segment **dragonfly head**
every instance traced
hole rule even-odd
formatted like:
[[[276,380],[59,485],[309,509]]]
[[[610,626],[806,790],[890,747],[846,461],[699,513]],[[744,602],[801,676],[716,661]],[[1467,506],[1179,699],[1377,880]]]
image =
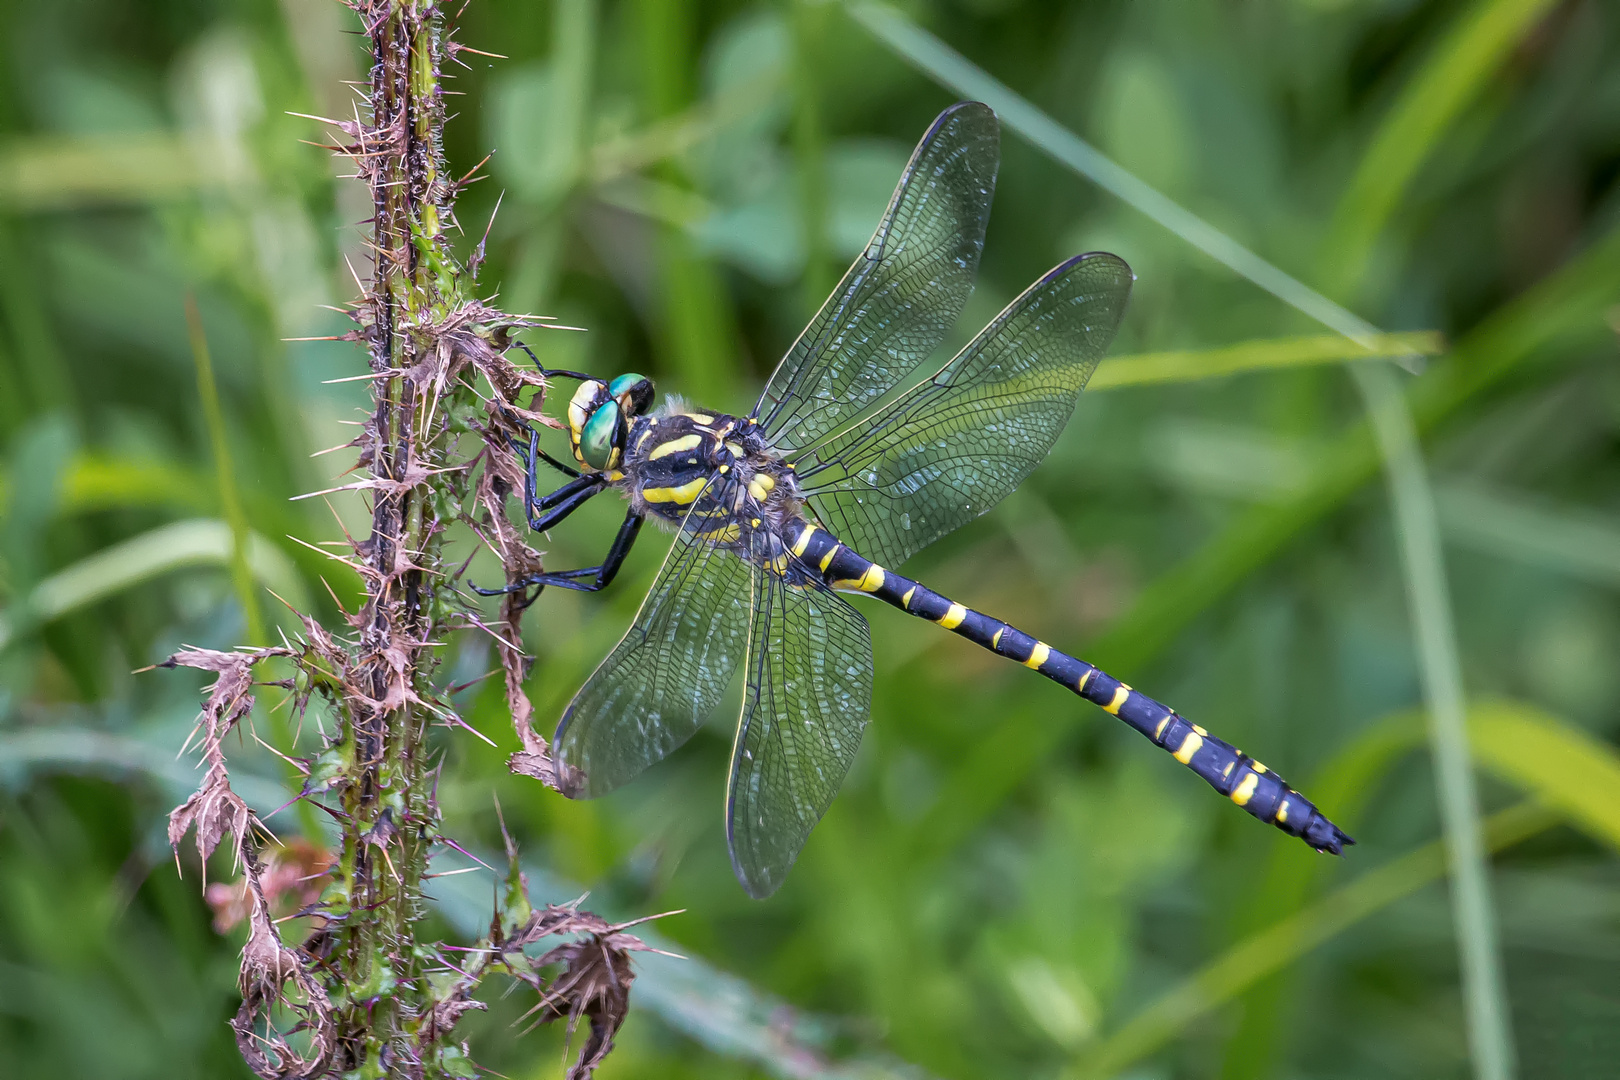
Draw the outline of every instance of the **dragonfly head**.
[[[584,468],[613,474],[619,469],[628,438],[630,422],[646,411],[651,404],[654,392],[652,382],[641,374],[622,374],[609,382],[594,379],[582,381],[568,407],[570,439],[575,457]]]

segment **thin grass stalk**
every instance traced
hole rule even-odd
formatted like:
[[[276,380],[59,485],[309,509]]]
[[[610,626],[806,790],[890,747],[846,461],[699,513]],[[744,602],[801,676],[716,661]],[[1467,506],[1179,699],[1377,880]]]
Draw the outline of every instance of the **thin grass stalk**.
[[[1094,1048],[1070,1075],[1088,1080],[1101,1080],[1113,1076],[1160,1049],[1196,1020],[1226,1003],[1263,978],[1286,967],[1356,923],[1442,877],[1450,865],[1449,844],[1436,840],[1362,875],[1310,905],[1298,909],[1262,931],[1241,940],[1186,979],[1158,997],[1111,1036]],[[1482,833],[1490,850],[1498,850],[1525,840],[1559,823],[1559,813],[1531,798],[1490,816]]]
[[[1436,142],[1531,28],[1554,6],[1553,0],[1485,0],[1467,10],[1404,90],[1363,155],[1342,197],[1322,250],[1332,253],[1323,271],[1331,293],[1348,298],[1362,283],[1378,237]]]
[[[852,17],[903,59],[954,93],[989,104],[1006,127],[1019,134],[1040,150],[1162,226],[1187,243],[1319,323],[1372,351],[1380,331],[1183,207],[1117,163],[940,40],[885,3],[856,2],[846,5]]]
[[[799,211],[805,246],[805,259],[801,285],[806,318],[814,314],[837,281],[837,273],[827,248],[828,198],[829,187],[825,128],[819,72],[829,10],[820,0],[793,0],[790,6],[793,43],[792,89],[793,93],[792,141],[799,186]]]
[[[210,440],[220,507],[232,537],[230,568],[233,586],[243,610],[249,645],[257,647],[268,643],[257,589],[248,559],[249,529],[239,496],[223,413],[206,336],[195,298],[188,293],[185,304],[189,338],[197,375],[199,395]]]
[[[1433,500],[1412,417],[1391,373],[1358,364],[1354,379],[1366,405],[1390,488],[1430,724],[1443,826],[1453,874],[1453,896],[1472,1059],[1479,1080],[1509,1080],[1515,1068],[1506,992],[1503,984],[1462,704],[1464,695]],[[1177,236],[1291,306],[1371,352],[1380,330],[1296,279],[1130,173],[972,63],[885,4],[851,3],[850,13],[896,53],[945,86],[991,105],[1006,124],[1055,159],[1113,194]]]
[[[1509,1080],[1516,1072],[1516,1057],[1477,795],[1466,723],[1466,705],[1436,508],[1415,427],[1393,373],[1381,365],[1357,365],[1352,371],[1385,454],[1386,470],[1419,661],[1440,813],[1452,883],[1452,900],[1471,1055],[1478,1080]]]

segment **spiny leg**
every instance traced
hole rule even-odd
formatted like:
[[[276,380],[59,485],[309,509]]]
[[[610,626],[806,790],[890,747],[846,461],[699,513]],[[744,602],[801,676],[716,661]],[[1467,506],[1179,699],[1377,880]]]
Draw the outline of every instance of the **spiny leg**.
[[[487,596],[499,595],[536,587],[536,596],[528,600],[525,606],[539,596],[537,591],[548,585],[577,591],[590,592],[598,591],[611,584],[636,540],[644,520],[643,515],[631,509],[623,522],[603,563],[597,566],[565,571],[543,573],[519,580],[499,589],[484,589],[470,585],[476,593]]]
[[[1059,651],[1008,624],[961,605],[852,551],[824,530],[804,523],[791,523],[782,538],[808,571],[819,573],[833,588],[865,592],[915,616],[931,621],[994,652],[1030,667],[1122,720],[1160,746],[1251,815],[1305,841],[1319,851],[1336,854],[1355,841],[1336,826],[1309,801],[1267,767],[1157,702],[1087,663]]]

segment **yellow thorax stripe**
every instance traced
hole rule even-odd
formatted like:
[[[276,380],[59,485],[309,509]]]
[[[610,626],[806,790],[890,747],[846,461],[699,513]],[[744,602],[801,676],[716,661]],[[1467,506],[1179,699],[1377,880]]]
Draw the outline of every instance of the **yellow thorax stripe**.
[[[669,440],[656,446],[648,455],[648,460],[654,460],[697,447],[702,441],[702,435],[693,433]]]
[[[685,484],[673,487],[643,488],[641,492],[643,498],[650,503],[666,503],[685,504],[693,502],[702,491],[707,482],[707,477],[699,477]]]

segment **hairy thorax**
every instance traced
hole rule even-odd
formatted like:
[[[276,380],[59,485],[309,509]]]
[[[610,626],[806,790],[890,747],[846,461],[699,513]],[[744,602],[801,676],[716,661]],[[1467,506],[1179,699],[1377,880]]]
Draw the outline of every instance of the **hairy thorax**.
[[[686,528],[719,546],[730,548],[749,561],[775,561],[782,551],[781,536],[788,523],[801,518],[803,501],[792,467],[771,452],[755,420],[704,412],[676,404],[661,412],[636,419],[631,428],[618,483],[637,510],[667,524],[687,523]]]

